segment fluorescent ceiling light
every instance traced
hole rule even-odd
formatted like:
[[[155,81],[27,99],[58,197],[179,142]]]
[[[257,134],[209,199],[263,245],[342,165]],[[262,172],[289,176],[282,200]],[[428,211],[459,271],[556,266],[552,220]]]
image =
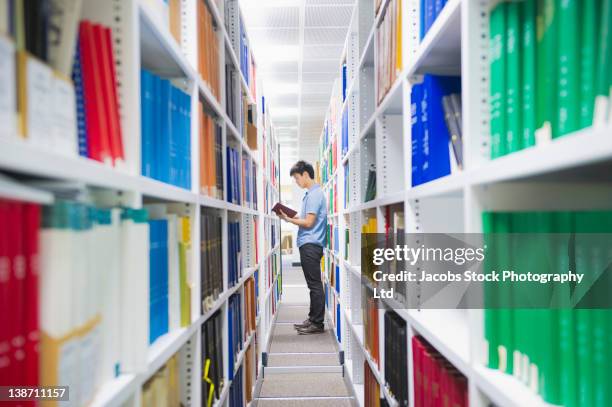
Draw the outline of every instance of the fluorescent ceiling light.
[[[295,82],[272,82],[264,87],[264,96],[270,96],[290,94],[299,94],[299,84]]]
[[[262,61],[266,61],[267,64],[273,61],[298,61],[300,56],[300,51],[299,46],[293,45],[285,45],[281,46],[262,46],[256,49],[256,59]]]
[[[277,117],[294,116],[298,114],[298,108],[294,108],[287,107],[283,108],[273,108],[271,109],[271,113],[273,117]]]
[[[241,0],[240,3],[241,6],[246,9],[248,8],[275,7],[297,7],[302,5],[303,1],[301,0]]]

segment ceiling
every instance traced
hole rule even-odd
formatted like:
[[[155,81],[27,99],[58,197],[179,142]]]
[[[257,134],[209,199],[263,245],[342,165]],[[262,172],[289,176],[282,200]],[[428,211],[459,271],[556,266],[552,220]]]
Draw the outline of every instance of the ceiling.
[[[285,174],[295,160],[304,159],[314,162],[318,156],[318,145],[327,108],[329,104],[333,82],[339,75],[340,60],[352,14],[354,0],[240,0],[244,17],[257,64],[257,75],[262,79],[265,93],[281,145],[281,171]]]

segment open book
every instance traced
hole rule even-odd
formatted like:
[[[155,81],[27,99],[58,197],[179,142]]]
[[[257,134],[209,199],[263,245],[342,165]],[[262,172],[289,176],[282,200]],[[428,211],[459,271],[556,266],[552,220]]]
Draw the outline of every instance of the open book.
[[[276,203],[272,209],[272,212],[277,213],[275,214],[280,215],[280,211],[284,212],[289,218],[293,218],[297,215],[297,211],[294,210],[278,202],[279,203]]]

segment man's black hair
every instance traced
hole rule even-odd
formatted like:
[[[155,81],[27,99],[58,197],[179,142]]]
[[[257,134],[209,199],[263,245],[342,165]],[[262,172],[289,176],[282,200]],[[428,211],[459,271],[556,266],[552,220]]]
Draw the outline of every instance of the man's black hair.
[[[302,160],[300,160],[293,165],[290,171],[290,176],[292,176],[297,173],[301,175],[305,172],[307,172],[311,179],[314,179],[314,169],[312,165]]]

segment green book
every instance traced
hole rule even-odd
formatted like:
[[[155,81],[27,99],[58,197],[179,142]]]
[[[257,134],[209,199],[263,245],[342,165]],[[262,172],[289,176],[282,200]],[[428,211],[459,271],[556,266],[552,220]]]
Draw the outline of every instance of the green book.
[[[556,15],[556,2],[559,0],[537,0],[537,73],[536,84],[537,106],[537,123],[538,129],[545,127],[550,128],[553,137],[556,133],[557,91],[557,76],[558,72],[557,65],[558,58],[557,45],[557,41],[558,19]]]
[[[580,49],[581,45],[580,36],[580,6],[581,0],[559,0],[558,13],[558,75],[557,79],[558,101],[558,131],[552,135],[558,137],[575,131],[579,128],[580,98]]]
[[[522,8],[522,68],[522,126],[523,130],[521,142],[523,148],[529,147],[535,145],[535,130],[537,126],[536,101],[536,62],[537,58],[536,47],[536,0],[526,0],[520,4]]]
[[[554,404],[558,404],[568,407],[576,407],[577,395],[577,376],[574,324],[575,326],[575,310],[567,307],[571,293],[569,284],[558,285],[553,298],[553,303],[560,307],[557,311],[558,317],[558,323],[557,332],[553,331],[553,336],[557,335],[557,340],[559,348],[559,383],[561,400],[546,400]],[[571,269],[569,247],[568,243],[557,240],[553,252],[554,267],[552,273],[559,273]],[[574,228],[574,214],[569,212],[557,212],[554,233],[571,233]]]
[[[509,374],[513,374],[514,334],[515,333],[511,283],[507,282],[498,282],[497,294],[499,305],[497,312],[498,320],[498,347],[499,369]],[[510,247],[504,244],[509,241],[504,236],[511,232],[511,213],[500,212],[495,214],[495,233],[498,234],[498,242],[502,242],[497,249],[498,266],[497,270],[508,270],[511,265],[510,252]]]
[[[498,311],[496,308],[496,286],[493,284],[484,283],[484,334],[487,345],[487,366],[492,369],[499,369],[499,361],[497,349],[498,345]],[[492,237],[490,234],[494,233],[494,223],[495,214],[491,212],[483,212],[482,216],[482,220],[484,239],[485,244],[490,248],[496,247],[492,243]],[[496,253],[489,249],[486,254],[484,262],[485,271],[496,269]]]
[[[506,43],[506,17],[507,3],[501,2],[490,12],[490,38],[489,42],[490,48],[490,108],[491,158],[496,158],[505,154],[506,114],[506,109],[505,105],[506,99],[505,93],[506,85],[505,55]]]
[[[521,115],[522,111],[521,106],[522,98],[521,73],[522,69],[521,60],[522,37],[521,32],[521,3],[515,2],[509,2],[506,7],[507,12],[506,29],[506,61],[505,65],[506,73],[506,133],[505,137],[506,149],[506,153],[510,153],[515,152],[521,149],[522,127]]]
[[[593,119],[595,104],[596,72],[599,31],[599,18],[600,12],[599,8],[600,0],[583,0],[582,4],[581,23],[580,60],[580,107],[579,128],[590,127],[593,123]]]
[[[612,61],[612,31],[609,26],[612,21],[612,0],[600,0],[600,17],[596,74],[596,87],[595,92],[596,94],[595,121],[600,123],[605,121],[607,113],[610,94],[611,81],[610,76],[610,65]]]

